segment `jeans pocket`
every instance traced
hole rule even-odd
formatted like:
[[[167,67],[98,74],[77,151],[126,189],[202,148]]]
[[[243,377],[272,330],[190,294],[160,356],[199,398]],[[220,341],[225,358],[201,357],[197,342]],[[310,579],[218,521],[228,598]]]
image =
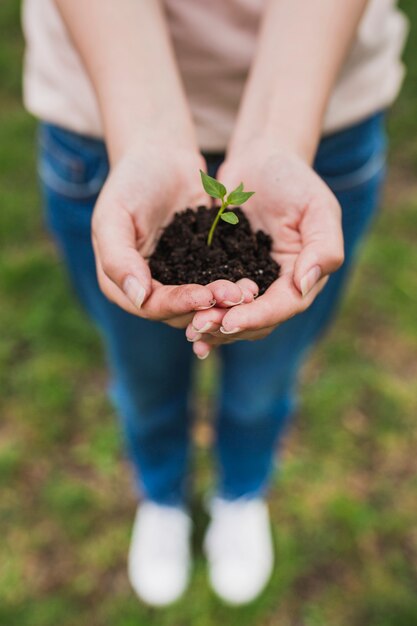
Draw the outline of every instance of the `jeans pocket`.
[[[100,140],[81,135],[50,124],[40,124],[38,140],[39,144],[39,156],[38,167],[40,179],[46,188],[68,199],[82,201],[89,201],[98,195],[107,177],[109,169],[108,159],[104,143]]]
[[[335,193],[339,192],[348,191],[367,183],[375,176],[383,172],[385,168],[386,158],[386,139],[383,114],[378,113],[355,125],[322,139],[316,157],[314,166],[317,173]]]

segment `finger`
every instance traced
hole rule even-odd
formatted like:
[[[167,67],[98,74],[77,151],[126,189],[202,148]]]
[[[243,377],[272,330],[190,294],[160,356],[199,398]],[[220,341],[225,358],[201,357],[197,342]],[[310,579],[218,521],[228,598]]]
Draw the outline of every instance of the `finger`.
[[[101,267],[100,260],[96,256],[96,265],[97,279],[101,290],[108,300],[114,303],[129,313],[137,316],[140,312],[140,308],[134,305],[131,301],[119,288],[112,280],[110,280]]]
[[[251,302],[257,297],[259,293],[259,289],[255,282],[250,279],[246,278],[242,278],[236,282],[243,294],[244,298],[243,302],[246,303]]]
[[[233,343],[240,340],[239,337],[214,336],[208,335],[204,335],[193,343],[193,352],[197,355],[201,354],[201,352],[208,348],[211,350],[219,346],[227,344]]]
[[[142,315],[150,319],[167,321],[171,318],[189,314],[200,310],[204,311],[209,309],[216,304],[212,291],[206,286],[195,284],[191,284],[175,286],[163,285],[154,281],[154,287],[151,294],[143,305],[141,311]]]
[[[245,331],[235,334],[229,335],[221,333],[209,334],[205,334],[195,333],[190,341],[193,343],[203,342],[212,347],[228,344],[243,340],[248,341],[253,341],[266,338],[277,326],[270,327],[264,328],[254,331]]]
[[[197,341],[201,339],[209,341],[216,337],[220,337],[221,340],[226,336],[220,332],[220,324],[215,326],[210,323],[208,323],[203,327],[201,331],[196,330],[191,323],[187,327],[185,333],[186,337],[189,342],[193,342]]]
[[[189,324],[186,329],[185,333],[187,341],[193,343],[202,339],[203,335],[204,334],[197,331],[193,328],[192,324]]]
[[[332,204],[318,203],[307,209],[300,225],[300,232],[303,244],[302,249],[296,260],[294,274],[294,284],[304,297],[313,288],[322,277],[331,274],[341,266],[344,260],[344,248],[341,221],[341,210],[335,198]]]
[[[216,304],[211,291],[206,287],[198,285],[165,286],[154,280],[151,294],[143,305],[138,308],[131,301],[104,272],[98,259],[96,263],[98,281],[101,289],[108,299],[130,313],[135,314],[147,319],[166,322],[177,328],[185,328],[191,321],[196,311],[205,312]]]
[[[178,316],[161,320],[168,325],[174,328],[181,329],[185,329],[192,321],[194,314],[195,313],[191,313]]]
[[[140,309],[144,301],[149,295],[151,291],[151,275],[148,264],[136,249],[137,232],[129,213],[121,207],[119,211],[109,210],[96,211],[93,216],[92,229],[92,240],[100,277],[100,286],[108,298],[114,301],[126,302],[126,297],[135,309]],[[116,289],[110,287],[109,281],[115,285]],[[108,280],[104,280],[104,274]]]
[[[195,313],[191,323],[193,327],[196,332],[205,333],[214,331],[219,329],[222,323],[223,318],[227,310],[216,307],[209,310],[202,311]]]
[[[283,322],[306,309],[311,304],[326,282],[327,278],[321,279],[304,298],[294,284],[291,274],[285,274],[270,286],[264,294],[251,303],[238,306],[228,310],[223,318],[221,330],[224,334],[230,335],[249,330],[258,330],[277,325]]]
[[[196,356],[201,360],[202,360],[206,359],[209,355],[212,349],[212,347],[207,343],[203,341],[199,341],[193,344],[193,351]]]
[[[271,332],[277,328],[277,326],[268,327],[264,328],[254,331],[244,331],[236,335],[226,335],[226,337],[233,338],[236,340],[255,341],[266,338]]]
[[[230,307],[240,304],[244,301],[244,294],[238,285],[228,280],[220,279],[209,284],[209,286],[217,303],[217,306]]]
[[[202,334],[206,333],[215,334],[215,335],[219,332],[222,321],[227,310],[215,307],[214,308],[206,311],[197,312],[194,316],[191,323],[195,331]],[[259,291],[255,282],[245,278],[237,282],[241,290],[246,293],[244,302],[253,302],[255,296],[257,296]]]

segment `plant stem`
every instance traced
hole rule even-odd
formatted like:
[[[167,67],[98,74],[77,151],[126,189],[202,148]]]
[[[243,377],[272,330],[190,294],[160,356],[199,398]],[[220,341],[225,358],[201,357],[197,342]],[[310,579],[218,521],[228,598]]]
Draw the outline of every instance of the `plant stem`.
[[[208,235],[207,242],[208,246],[210,246],[212,242],[213,236],[217,225],[222,214],[227,207],[228,205],[227,201],[223,198],[222,200],[222,204],[213,222]]]

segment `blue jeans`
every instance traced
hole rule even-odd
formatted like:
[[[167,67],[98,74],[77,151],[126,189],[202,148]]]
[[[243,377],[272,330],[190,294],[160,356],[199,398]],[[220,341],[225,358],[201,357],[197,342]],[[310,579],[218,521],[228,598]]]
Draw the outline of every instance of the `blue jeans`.
[[[112,375],[112,393],[124,431],[128,450],[142,491],[147,498],[166,504],[182,504],[187,495],[190,423],[189,398],[194,357],[183,331],[174,329],[162,323],[147,321],[126,313],[105,298],[98,286],[90,237],[91,217],[97,197],[108,173],[108,160],[104,143],[48,124],[41,124],[39,136],[39,168],[44,196],[47,222],[57,242],[80,300],[100,331],[105,343]],[[273,468],[275,455],[283,432],[294,409],[297,376],[309,350],[328,326],[335,311],[361,242],[376,211],[384,175],[385,151],[384,115],[379,113],[356,125],[321,140],[315,161],[315,169],[335,193],[342,207],[346,259],[341,269],[331,277],[325,288],[308,310],[280,326],[268,338],[255,342],[242,341],[219,348],[221,367],[215,447],[219,470],[218,491],[225,498],[251,497],[266,492]],[[221,155],[207,155],[211,175],[222,160]]]

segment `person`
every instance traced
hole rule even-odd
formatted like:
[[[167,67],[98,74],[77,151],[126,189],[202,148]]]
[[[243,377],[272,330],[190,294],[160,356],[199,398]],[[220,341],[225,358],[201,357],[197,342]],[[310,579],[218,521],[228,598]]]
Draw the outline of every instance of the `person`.
[[[274,565],[266,497],[280,440],[295,406],[297,375],[308,353],[330,323],[363,239],[377,208],[384,172],[385,153],[384,112],[396,96],[404,73],[400,58],[407,23],[392,0],[308,0],[182,0],[117,0],[25,0],[23,18],[27,44],[24,84],[25,106],[40,119],[39,166],[48,224],[57,241],[79,297],[103,336],[112,373],[112,391],[142,497],[135,519],[129,557],[129,579],[141,600],[159,607],[175,601],[185,590],[189,579],[191,520],[187,509],[190,414],[188,402],[194,354],[202,360],[217,346],[221,363],[221,385],[217,410],[215,451],[219,469],[218,486],[209,506],[211,519],[204,543],[212,588],[226,602],[237,605],[252,601],[265,587]],[[252,226],[271,233],[274,253],[283,271],[263,296],[257,297],[257,286],[247,278],[235,283],[219,280],[207,285],[163,285],[152,279],[146,259],[159,234],[177,210],[209,203],[201,187],[200,167],[232,189],[241,181],[256,194],[244,206]]]

